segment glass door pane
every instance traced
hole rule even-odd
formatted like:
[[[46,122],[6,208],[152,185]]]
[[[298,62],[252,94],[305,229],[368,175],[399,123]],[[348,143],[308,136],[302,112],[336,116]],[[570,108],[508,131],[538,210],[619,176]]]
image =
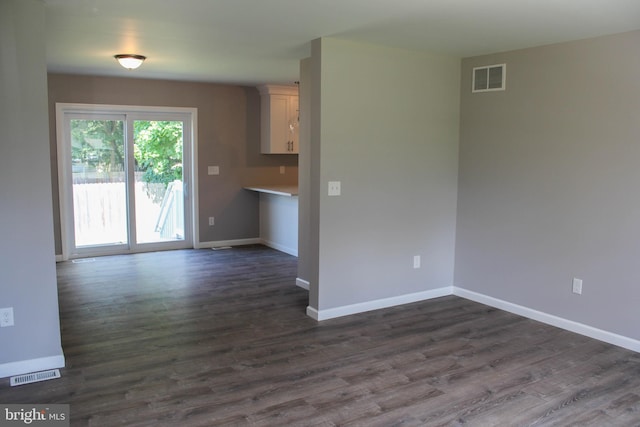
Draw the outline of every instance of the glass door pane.
[[[75,248],[110,245],[128,244],[126,177],[126,156],[123,120],[97,119],[70,119],[72,184],[74,236]]]
[[[185,225],[183,183],[183,121],[141,120],[133,120],[134,183],[135,217],[135,238],[137,244],[155,243],[185,240]]]

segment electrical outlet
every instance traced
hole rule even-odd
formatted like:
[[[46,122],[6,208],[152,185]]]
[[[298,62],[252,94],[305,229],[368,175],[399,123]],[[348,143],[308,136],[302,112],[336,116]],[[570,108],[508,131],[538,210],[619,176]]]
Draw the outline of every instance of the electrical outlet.
[[[331,196],[340,196],[341,194],[341,182],[339,181],[329,181],[328,184],[328,195]]]
[[[582,286],[583,282],[582,280],[577,278],[573,278],[572,287],[572,292],[576,294],[581,294],[582,292]]]
[[[14,318],[13,309],[14,308],[10,307],[8,308],[4,308],[0,309],[0,327],[4,327],[13,326],[14,324]]]
[[[219,175],[220,172],[219,167],[220,166],[208,166],[208,175]]]
[[[418,255],[417,255],[413,257],[413,268],[416,269],[420,268],[421,264],[421,257]]]
[[[280,174],[285,174],[285,166],[280,166]]]
[[[209,217],[209,226],[214,226],[215,224],[215,218],[213,217]]]

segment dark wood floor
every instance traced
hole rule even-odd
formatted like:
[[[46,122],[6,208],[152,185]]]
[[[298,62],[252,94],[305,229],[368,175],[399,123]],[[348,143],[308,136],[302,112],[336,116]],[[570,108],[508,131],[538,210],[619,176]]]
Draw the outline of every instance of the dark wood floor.
[[[7,379],[0,380],[0,403],[70,403],[73,425],[108,426],[427,426],[450,425],[489,426],[640,426],[640,355],[453,296],[316,323],[305,315],[307,292],[295,286],[296,258],[258,245],[218,251],[188,250],[96,258],[92,263],[59,263],[58,272],[63,345],[67,363],[60,379],[10,388]]]

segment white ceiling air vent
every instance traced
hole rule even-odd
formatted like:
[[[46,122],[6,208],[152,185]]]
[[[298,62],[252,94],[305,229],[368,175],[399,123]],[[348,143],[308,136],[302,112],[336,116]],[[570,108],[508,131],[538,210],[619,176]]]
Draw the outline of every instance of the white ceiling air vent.
[[[473,73],[472,92],[477,92],[498,91],[505,90],[506,76],[506,64],[497,64],[493,65],[473,68]]]

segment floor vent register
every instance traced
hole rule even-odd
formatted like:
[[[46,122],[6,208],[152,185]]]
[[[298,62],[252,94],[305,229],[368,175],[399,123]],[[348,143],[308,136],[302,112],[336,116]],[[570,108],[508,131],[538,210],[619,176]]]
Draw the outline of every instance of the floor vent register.
[[[47,380],[59,378],[61,377],[59,369],[52,370],[44,371],[15,376],[10,378],[10,386],[17,386],[32,383],[39,382]]]

